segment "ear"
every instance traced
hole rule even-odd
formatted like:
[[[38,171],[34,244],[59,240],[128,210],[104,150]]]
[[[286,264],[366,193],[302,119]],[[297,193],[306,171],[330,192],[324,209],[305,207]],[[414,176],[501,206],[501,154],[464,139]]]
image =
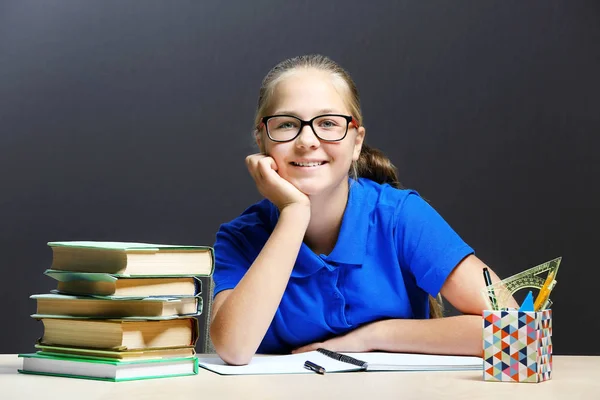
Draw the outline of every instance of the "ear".
[[[258,147],[260,152],[263,154],[265,154],[265,150],[264,145],[262,138],[262,136],[260,130],[255,130],[254,134],[256,143]]]
[[[357,161],[359,158],[363,143],[364,143],[364,139],[366,132],[365,128],[360,126],[357,130],[357,134],[355,140],[353,152],[353,158],[352,156],[353,161]]]
[[[257,129],[255,129],[254,134],[255,139],[256,143],[259,148],[261,147],[261,140],[262,142],[260,135],[260,131]]]

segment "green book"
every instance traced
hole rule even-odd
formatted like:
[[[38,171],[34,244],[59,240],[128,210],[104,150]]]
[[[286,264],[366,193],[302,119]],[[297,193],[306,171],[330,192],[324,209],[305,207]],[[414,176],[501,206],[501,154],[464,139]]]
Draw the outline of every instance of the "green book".
[[[198,374],[198,357],[186,357],[132,361],[116,361],[96,359],[74,356],[66,356],[46,355],[38,353],[18,354],[23,360],[23,366],[17,372],[28,374],[44,375],[75,378],[111,381],[115,382],[172,377],[194,375]]]
[[[74,241],[64,241],[60,242],[47,242],[53,252],[53,258],[51,269],[64,271],[115,274],[125,276],[211,276],[214,268],[214,251],[212,247],[204,246],[175,245],[123,242]]]

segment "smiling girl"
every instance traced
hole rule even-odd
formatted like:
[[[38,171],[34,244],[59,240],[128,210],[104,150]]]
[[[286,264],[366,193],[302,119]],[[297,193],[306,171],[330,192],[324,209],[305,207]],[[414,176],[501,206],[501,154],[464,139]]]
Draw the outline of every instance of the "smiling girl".
[[[260,90],[254,136],[261,152],[247,157],[246,164],[264,200],[248,208],[241,216],[220,227],[215,244],[215,292],[210,333],[218,355],[229,364],[247,364],[255,353],[283,353],[309,351],[319,347],[348,352],[381,351],[468,355],[481,355],[481,312],[488,306],[479,291],[484,287],[482,269],[486,266],[435,210],[414,191],[401,189],[393,166],[384,155],[364,144],[365,133],[356,86],[346,71],[327,57],[313,55],[298,57],[281,62],[266,75]],[[439,293],[464,315],[441,318]],[[490,270],[493,282],[499,278]]]

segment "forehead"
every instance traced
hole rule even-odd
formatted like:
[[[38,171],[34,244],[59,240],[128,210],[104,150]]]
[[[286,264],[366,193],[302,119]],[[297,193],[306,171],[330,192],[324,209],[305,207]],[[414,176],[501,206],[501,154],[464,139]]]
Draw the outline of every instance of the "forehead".
[[[276,113],[281,110],[290,111],[300,114],[308,114],[300,116],[307,117],[318,110],[329,109],[342,113],[347,112],[346,103],[344,100],[345,92],[343,83],[337,80],[330,72],[311,69],[293,71],[285,75],[275,86],[271,103],[271,110]]]

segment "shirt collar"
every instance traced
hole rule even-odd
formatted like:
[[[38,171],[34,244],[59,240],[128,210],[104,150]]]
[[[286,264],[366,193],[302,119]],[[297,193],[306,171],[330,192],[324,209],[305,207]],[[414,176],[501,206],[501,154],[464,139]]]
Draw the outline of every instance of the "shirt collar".
[[[302,243],[291,277],[305,277],[313,274],[322,268],[333,269],[336,264],[343,264],[362,265],[366,254],[370,213],[367,207],[366,188],[360,180],[349,179],[349,195],[336,245],[329,255],[323,255],[315,254],[306,244]],[[274,228],[279,216],[278,210],[273,204],[270,218]]]
[[[349,196],[337,242],[333,250],[327,258],[336,263],[360,265],[363,263],[366,254],[368,230],[369,228],[370,213],[367,207],[368,200],[365,191],[365,187],[361,181],[349,179]]]

